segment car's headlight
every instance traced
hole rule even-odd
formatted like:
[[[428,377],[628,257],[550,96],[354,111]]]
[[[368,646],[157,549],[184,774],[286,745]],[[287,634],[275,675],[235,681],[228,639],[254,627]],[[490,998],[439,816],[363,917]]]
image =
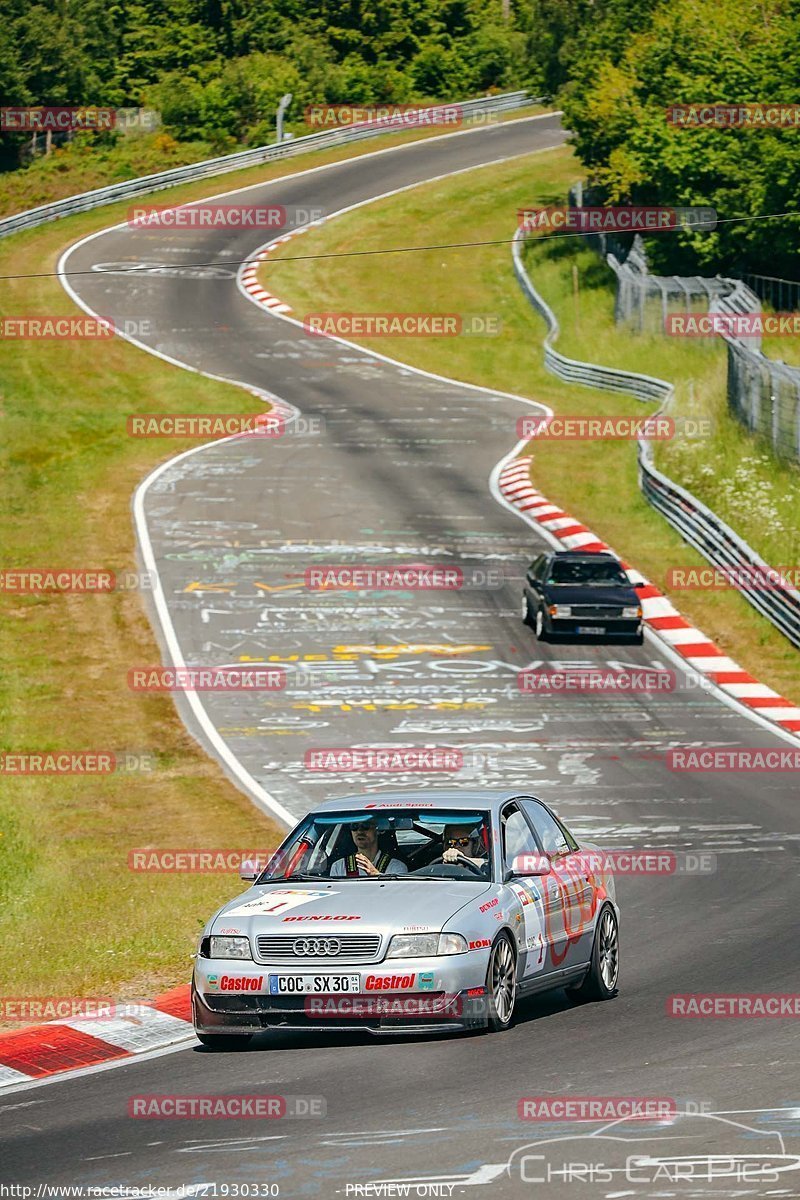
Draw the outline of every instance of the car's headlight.
[[[436,933],[420,935],[397,935],[392,938],[387,953],[387,958],[427,957],[465,953],[468,948],[466,940],[460,934],[448,933],[436,934]]]
[[[568,618],[572,616],[572,608],[568,605],[557,604],[549,606],[549,612],[552,617],[559,618]]]
[[[240,936],[210,936],[210,958],[252,959],[249,938]]]
[[[642,610],[641,606],[631,606],[622,608],[622,615],[623,619],[638,619],[642,617]]]

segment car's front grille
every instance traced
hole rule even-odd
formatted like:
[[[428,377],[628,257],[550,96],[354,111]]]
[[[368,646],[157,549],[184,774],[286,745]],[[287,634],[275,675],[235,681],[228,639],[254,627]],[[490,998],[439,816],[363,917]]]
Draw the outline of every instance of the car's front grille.
[[[256,950],[258,959],[265,962],[298,962],[308,960],[326,962],[332,959],[337,960],[349,959],[360,961],[375,961],[380,947],[380,936],[371,934],[342,934],[298,935],[289,936],[259,936],[256,940]]]
[[[573,617],[593,619],[621,619],[623,611],[621,607],[611,606],[576,604],[572,604],[571,607]]]

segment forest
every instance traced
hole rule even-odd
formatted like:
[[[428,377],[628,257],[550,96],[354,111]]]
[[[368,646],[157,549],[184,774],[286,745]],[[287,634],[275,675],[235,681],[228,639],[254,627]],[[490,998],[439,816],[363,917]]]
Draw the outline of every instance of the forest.
[[[788,118],[778,125],[674,124],[667,115],[674,105],[797,105],[800,79],[800,4],[795,0],[406,0],[111,0],[55,0],[37,3],[5,0],[0,37],[0,91],[4,105],[87,105],[149,108],[161,114],[159,135],[169,166],[189,143],[200,153],[220,153],[275,140],[275,111],[282,94],[293,94],[286,127],[297,135],[305,132],[303,111],[315,104],[431,103],[524,86],[562,108],[587,179],[606,202],[713,206],[720,218],[716,231],[648,239],[648,251],[657,270],[715,272],[735,269],[800,278],[800,238],[797,215],[800,175],[797,126]],[[31,167],[31,138],[19,133],[0,133],[0,171],[23,171]],[[84,153],[128,136],[118,131],[74,134]],[[58,154],[76,153],[72,143],[55,147]]]

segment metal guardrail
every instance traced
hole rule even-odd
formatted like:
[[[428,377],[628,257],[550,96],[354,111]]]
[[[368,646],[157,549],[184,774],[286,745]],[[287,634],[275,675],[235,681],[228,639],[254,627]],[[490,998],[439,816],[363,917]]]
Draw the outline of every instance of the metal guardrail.
[[[426,126],[399,126],[395,128],[388,122],[376,122],[316,132],[278,144],[258,147],[114,184],[76,195],[0,219],[0,238],[59,218],[183,183],[215,176],[247,167],[291,157],[317,149],[324,149],[410,128]],[[419,112],[458,108],[463,115],[473,117],[485,114],[501,113],[544,101],[547,97],[530,97],[526,89],[493,96],[431,106]]]
[[[654,467],[652,446],[648,439],[640,438],[638,442],[639,485],[645,498],[678,532],[714,566],[724,571],[735,572],[731,580],[747,601],[763,615],[795,646],[800,646],[800,591],[778,582],[765,586],[741,586],[740,581],[749,577],[759,582],[770,579],[777,574],[762,558],[706,505]],[[512,243],[512,255],[515,275],[529,301],[544,319],[548,327],[544,342],[545,367],[563,381],[615,392],[624,392],[644,401],[660,401],[659,413],[666,412],[674,396],[674,386],[667,381],[633,372],[609,368],[568,358],[551,346],[560,331],[557,317],[534,287],[521,258],[526,233],[518,228]]]
[[[525,239],[525,231],[517,229],[512,242],[512,257],[516,277],[531,304],[543,317],[548,327],[544,342],[544,358],[547,369],[562,380],[609,391],[630,394],[641,400],[661,401],[662,406],[671,400],[674,389],[669,382],[651,376],[568,358],[554,349],[553,344],[561,330],[554,312],[536,290],[528,275],[522,259],[522,249]]]
[[[651,444],[642,440],[639,444],[640,487],[646,498],[692,546],[716,567],[731,573],[728,577],[748,602],[774,625],[794,645],[800,648],[800,593],[788,584],[769,581],[779,575],[725,523],[695,497],[667,477],[653,465]],[[747,587],[747,579],[754,581]]]

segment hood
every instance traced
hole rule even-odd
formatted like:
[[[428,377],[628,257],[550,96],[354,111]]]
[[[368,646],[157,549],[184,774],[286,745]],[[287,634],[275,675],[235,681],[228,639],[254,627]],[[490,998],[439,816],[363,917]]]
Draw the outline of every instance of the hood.
[[[486,880],[469,881],[424,879],[412,882],[358,878],[283,885],[279,882],[254,887],[225,906],[214,917],[208,932],[246,935],[338,932],[382,932],[389,928],[395,931],[421,932],[441,930],[459,909],[491,888]]]
[[[628,606],[639,605],[640,601],[632,586],[597,586],[589,587],[570,584],[547,584],[544,589],[546,596],[552,603],[567,604],[608,605]]]

